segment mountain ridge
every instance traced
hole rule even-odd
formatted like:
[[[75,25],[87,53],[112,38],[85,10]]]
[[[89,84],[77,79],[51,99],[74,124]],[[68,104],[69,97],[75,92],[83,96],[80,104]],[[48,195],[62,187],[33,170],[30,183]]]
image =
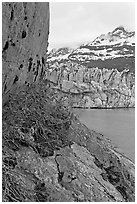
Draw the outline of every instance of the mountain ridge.
[[[135,45],[133,44],[134,32],[129,32],[123,27],[116,27],[113,31],[106,34],[102,34],[90,43],[81,46],[75,50],[71,50],[67,47],[59,49],[52,53],[48,59],[49,72],[47,74],[45,78],[55,83],[57,88],[67,94],[71,93],[72,97],[71,101],[73,101],[73,107],[90,108],[127,108],[135,106],[135,73],[134,75],[135,69]]]
[[[124,27],[120,26],[111,31],[106,34],[102,34],[96,38],[90,43],[83,44],[81,45],[76,49],[72,49],[68,47],[65,47],[57,49],[52,50],[48,55],[48,62],[52,64],[57,61],[57,62],[61,63],[65,61],[69,61],[76,62],[80,64],[86,65],[87,67],[94,68],[94,67],[103,68],[103,67],[108,69],[115,68],[121,71],[125,68],[130,70],[130,71],[134,73],[135,59],[135,32],[133,31],[127,31]]]

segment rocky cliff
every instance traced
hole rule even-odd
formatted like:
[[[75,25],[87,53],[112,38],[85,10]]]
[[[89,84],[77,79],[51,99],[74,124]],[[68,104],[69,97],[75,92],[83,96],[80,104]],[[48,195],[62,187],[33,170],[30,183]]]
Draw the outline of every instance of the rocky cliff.
[[[135,201],[135,168],[133,162],[128,159],[122,152],[114,147],[109,140],[102,135],[93,131],[90,131],[87,127],[80,123],[78,119],[70,112],[63,105],[60,101],[61,95],[56,89],[51,89],[48,82],[43,82],[35,86],[27,87],[18,94],[13,95],[3,109],[3,201],[16,202],[14,201],[22,202],[72,202],[105,202],[107,201],[114,202]]]
[[[24,2],[16,3],[6,3],[6,2],[2,4],[2,48],[3,76],[2,78],[3,82],[3,103],[5,99],[6,100],[9,94],[16,91],[19,91],[24,84],[29,86],[31,83],[35,83],[39,81],[40,77],[44,75],[46,55],[48,43],[49,25],[49,3],[35,3],[37,2],[31,3]]]
[[[80,122],[64,103],[64,97],[63,92],[47,81],[47,77],[50,71],[46,71],[46,54],[49,23],[49,10],[48,3],[3,3],[3,97],[2,148],[2,171],[3,175],[2,180],[2,198],[4,202],[38,202],[79,201],[135,201],[135,170],[134,163],[128,159],[125,155],[113,146],[110,141],[102,135],[90,130]],[[64,87],[62,82],[58,84]],[[46,79],[44,81],[43,74]]]

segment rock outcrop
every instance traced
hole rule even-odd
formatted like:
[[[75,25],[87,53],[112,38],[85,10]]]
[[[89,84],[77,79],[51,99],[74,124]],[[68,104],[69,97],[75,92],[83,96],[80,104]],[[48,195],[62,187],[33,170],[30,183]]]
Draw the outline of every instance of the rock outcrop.
[[[120,72],[116,69],[110,69],[110,70],[103,68],[104,69],[92,68],[87,68],[87,67],[74,62],[58,63],[56,62],[55,64],[51,65],[45,77],[46,78],[55,83],[56,88],[57,88],[65,94],[68,95],[69,101],[71,95],[71,100],[73,107],[88,108],[121,108],[126,107],[126,108],[135,106],[135,75],[128,70],[124,70]]]
[[[2,196],[3,202],[35,202],[84,201],[135,201],[135,170],[134,163],[131,161],[122,153],[118,149],[114,148],[110,141],[102,135],[90,130],[80,122],[64,103],[63,92],[59,91],[46,80],[49,76],[50,70],[46,71],[46,51],[48,43],[49,21],[49,7],[48,3],[29,3],[24,2],[20,3],[3,3],[3,98],[3,102],[2,145],[2,171],[3,175],[2,180]],[[64,87],[60,73],[67,78],[62,71],[55,76],[60,77],[58,85]],[[70,73],[69,80],[73,83],[74,73]],[[99,74],[99,76],[96,83],[104,83]],[[131,80],[126,80],[126,86],[131,87]],[[110,78],[116,76],[111,73],[108,77]],[[125,85],[126,76],[122,78]],[[84,80],[90,80],[85,75]],[[94,72],[98,76],[98,70]],[[79,74],[79,75],[81,81],[81,74]],[[89,74],[84,71],[83,73]],[[55,77],[53,82],[55,83]]]
[[[48,83],[41,85],[34,86],[24,90],[17,95],[13,95],[11,99],[5,105],[3,109],[3,201],[16,202],[14,201],[23,202],[72,202],[101,202],[105,201],[116,202],[135,201],[135,168],[133,162],[128,159],[124,154],[114,147],[109,140],[102,135],[88,129],[85,125],[81,124],[75,116],[67,111],[62,104],[57,102],[61,94],[56,90],[50,88]]]
[[[46,55],[48,43],[49,25],[49,5],[47,2],[43,3],[39,3],[33,2],[29,3],[25,2],[15,3],[6,3],[6,2],[2,4],[2,21],[3,19],[2,28],[2,45],[3,51],[2,49],[3,72],[3,102],[7,99],[8,95],[13,92],[18,91],[24,84],[29,86],[31,83],[35,83],[39,81],[40,77],[44,75]]]

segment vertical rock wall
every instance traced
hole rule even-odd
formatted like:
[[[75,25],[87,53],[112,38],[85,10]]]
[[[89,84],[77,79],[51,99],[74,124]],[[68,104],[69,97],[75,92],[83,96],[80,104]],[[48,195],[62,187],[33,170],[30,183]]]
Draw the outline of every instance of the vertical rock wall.
[[[3,75],[2,79],[3,83],[3,102],[8,98],[9,93],[19,90],[21,86],[25,84],[29,86],[29,84],[38,82],[43,75],[45,68],[45,64],[47,48],[48,44],[49,24],[49,2],[38,3],[34,2],[28,3],[27,2],[7,3],[6,2],[2,4],[2,47]]]

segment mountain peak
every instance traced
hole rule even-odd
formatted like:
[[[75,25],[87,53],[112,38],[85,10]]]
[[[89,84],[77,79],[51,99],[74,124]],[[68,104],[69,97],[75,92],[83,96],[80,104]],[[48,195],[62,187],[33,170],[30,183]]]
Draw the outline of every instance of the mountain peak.
[[[111,32],[113,36],[114,35],[118,36],[119,35],[120,37],[121,34],[126,35],[129,33],[123,26],[120,26],[116,28]]]
[[[120,30],[120,31],[124,31],[125,32],[126,31],[124,27],[125,26],[119,26],[115,28],[114,31],[111,32],[114,32]]]
[[[91,44],[94,45],[109,45],[126,42],[127,40],[127,42],[131,40],[130,39],[133,41],[134,40],[130,38],[133,37],[134,39],[135,33],[136,32],[131,32],[127,30],[122,26],[120,26],[116,27],[113,31],[106,33],[108,34],[103,34],[96,38]]]

